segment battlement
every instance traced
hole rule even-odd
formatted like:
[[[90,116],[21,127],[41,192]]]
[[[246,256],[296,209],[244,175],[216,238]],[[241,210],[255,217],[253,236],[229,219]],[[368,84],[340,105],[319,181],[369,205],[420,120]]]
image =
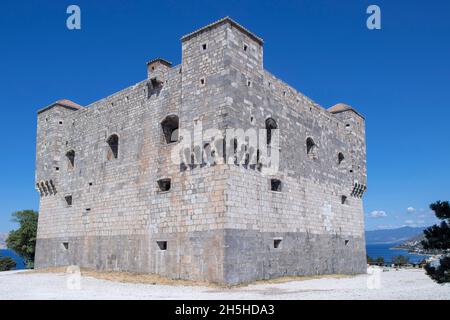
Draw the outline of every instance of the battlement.
[[[48,110],[56,106],[59,106],[67,109],[76,111],[77,110],[84,109],[84,107],[76,103],[66,99],[61,99],[63,100],[59,100],[37,111],[38,114]]]
[[[343,103],[339,103],[327,109],[330,113],[335,114],[337,114],[343,112],[350,111],[354,113],[360,117],[362,119],[364,119],[364,116],[363,116],[357,111],[352,107]]]
[[[262,46],[264,42],[263,43],[263,39],[257,36],[241,25],[229,17],[228,16],[214,22],[210,24],[200,28],[182,37],[181,40],[183,42],[191,39],[195,37],[204,32],[209,31],[220,26],[224,24],[227,24],[238,29],[238,30],[242,32],[258,43],[258,44]]]

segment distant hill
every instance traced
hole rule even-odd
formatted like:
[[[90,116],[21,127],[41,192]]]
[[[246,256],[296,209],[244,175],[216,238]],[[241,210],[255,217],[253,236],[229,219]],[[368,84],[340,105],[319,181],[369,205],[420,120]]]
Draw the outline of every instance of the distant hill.
[[[6,244],[5,242],[8,235],[8,233],[1,233],[0,231],[0,249],[6,249]]]
[[[426,227],[400,227],[402,228],[391,229],[387,229],[368,231],[365,232],[366,242],[368,244],[395,244],[402,243],[415,237],[421,235]]]

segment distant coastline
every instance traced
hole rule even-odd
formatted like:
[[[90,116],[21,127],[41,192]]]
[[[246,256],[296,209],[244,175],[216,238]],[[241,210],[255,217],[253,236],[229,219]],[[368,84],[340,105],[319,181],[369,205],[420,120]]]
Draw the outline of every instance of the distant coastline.
[[[442,253],[438,250],[427,250],[423,248],[422,242],[425,238],[423,230],[427,227],[403,227],[395,229],[387,229],[366,231],[366,244],[367,254],[372,258],[383,257],[388,264],[393,255],[401,255],[409,257],[411,262],[417,262]]]
[[[399,245],[399,243],[395,244],[377,243],[379,244],[367,244],[366,247],[367,254],[370,258],[375,259],[379,257],[383,258],[385,263],[391,263],[394,256],[398,256],[400,255],[408,257],[410,263],[418,263],[425,259],[431,255],[423,254],[417,254],[401,248],[394,248]]]
[[[422,241],[426,239],[423,233],[415,236],[409,239],[394,246],[393,245],[393,249],[406,250],[411,253],[418,255],[429,255],[427,256],[435,255],[439,255],[445,253],[443,250],[433,249],[431,250],[423,248]]]

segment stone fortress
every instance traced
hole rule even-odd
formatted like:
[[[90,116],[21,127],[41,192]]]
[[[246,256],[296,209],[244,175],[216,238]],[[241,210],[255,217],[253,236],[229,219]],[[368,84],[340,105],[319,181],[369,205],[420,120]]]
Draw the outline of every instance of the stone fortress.
[[[96,269],[158,274],[172,278],[234,284],[289,275],[348,274],[365,273],[366,265],[362,196],[366,188],[365,120],[356,110],[342,103],[325,109],[268,72],[263,68],[263,40],[231,19],[226,17],[182,37],[182,63],[176,67],[160,57],[147,63],[147,79],[101,100],[84,107],[68,100],[60,100],[38,111],[36,170],[36,187],[40,194],[40,209],[35,264],[37,268],[71,265]],[[279,170],[272,175],[262,174],[259,167],[216,162],[205,165],[173,163],[170,152],[180,143],[176,133],[178,129],[192,130],[200,120],[204,129],[251,128],[267,129],[267,141],[272,130],[279,129]]]

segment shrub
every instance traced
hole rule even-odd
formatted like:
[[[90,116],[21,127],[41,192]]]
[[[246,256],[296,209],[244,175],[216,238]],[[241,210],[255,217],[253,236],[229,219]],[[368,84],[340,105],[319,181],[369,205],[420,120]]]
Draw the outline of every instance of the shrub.
[[[6,271],[15,269],[16,265],[16,262],[10,257],[0,257],[0,271]]]

